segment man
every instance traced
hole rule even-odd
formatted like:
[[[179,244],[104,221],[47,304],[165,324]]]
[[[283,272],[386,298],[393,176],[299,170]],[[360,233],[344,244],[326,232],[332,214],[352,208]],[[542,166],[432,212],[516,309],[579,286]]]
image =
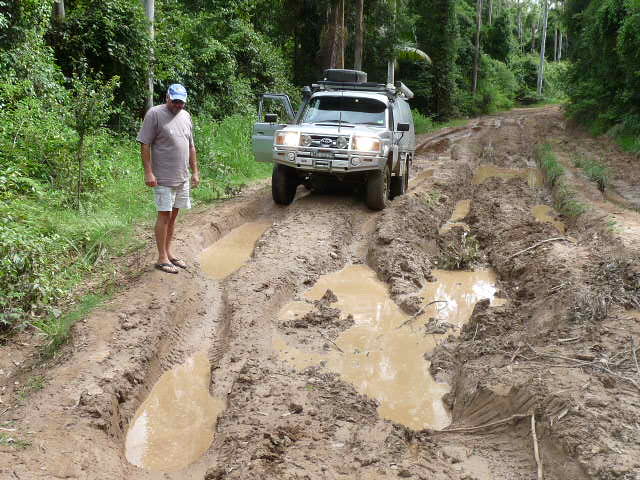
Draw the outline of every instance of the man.
[[[157,218],[155,226],[155,236],[158,252],[158,259],[155,268],[167,273],[178,274],[178,268],[187,268],[187,263],[173,255],[171,248],[175,222],[180,208],[191,208],[189,173],[187,168],[191,168],[191,185],[195,188],[199,183],[199,174],[196,151],[193,138],[193,128],[190,114],[184,109],[187,98],[187,90],[180,84],[172,84],[167,91],[165,104],[152,107],[147,113],[137,139],[141,144],[141,153],[144,170],[145,184],[154,189],[157,211]]]

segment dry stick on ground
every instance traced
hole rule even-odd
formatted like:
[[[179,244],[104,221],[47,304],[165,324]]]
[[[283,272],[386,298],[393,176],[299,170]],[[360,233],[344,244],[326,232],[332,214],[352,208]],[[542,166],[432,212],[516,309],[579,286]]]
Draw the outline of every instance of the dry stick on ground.
[[[531,429],[532,433],[534,450],[534,454],[537,466],[537,476],[538,480],[543,480],[543,473],[542,462],[539,453],[538,444],[535,426],[535,416],[533,413],[531,416]]]
[[[507,418],[481,425],[472,427],[465,427],[449,429],[438,430],[433,432],[450,433],[471,432],[504,424],[508,423],[513,420],[530,417],[530,413],[525,414],[514,414]]]
[[[533,349],[532,345],[526,344],[536,355],[543,357],[552,358],[556,358],[576,363],[582,367],[590,367],[603,370],[604,371],[615,377],[625,380],[629,382],[639,390],[640,390],[640,384],[632,378],[616,373],[612,371],[601,363],[597,361],[590,362],[586,362],[578,360],[572,358],[555,355],[540,353]]]
[[[409,323],[422,314],[427,307],[433,304],[438,303],[447,303],[447,301],[443,300],[435,300],[421,307],[418,312],[412,315],[404,322],[399,326],[395,328],[399,329],[403,327]]]
[[[509,260],[519,255],[528,251],[536,248],[539,246],[549,242],[558,241],[564,241],[571,242],[571,240],[570,240],[565,237],[553,237],[555,238],[551,238],[544,240],[543,240],[537,243],[510,256],[508,259]]]
[[[632,347],[632,352],[636,368],[636,372],[637,370],[639,377],[640,375],[640,369],[636,353],[635,339],[632,335],[631,339]]]
[[[333,341],[327,337],[321,332],[319,332],[320,336],[332,344],[340,353],[344,353],[344,351]]]

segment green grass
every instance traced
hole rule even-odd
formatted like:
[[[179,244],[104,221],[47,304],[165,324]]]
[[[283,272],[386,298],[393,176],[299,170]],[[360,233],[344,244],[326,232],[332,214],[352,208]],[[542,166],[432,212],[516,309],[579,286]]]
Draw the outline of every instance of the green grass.
[[[621,135],[617,135],[614,137],[616,141],[621,148],[625,151],[633,153],[640,154],[640,135],[623,134]]]
[[[424,193],[421,198],[424,204],[430,207],[433,207],[439,204],[442,194],[440,191],[435,190]]]
[[[5,433],[0,431],[0,446],[9,446],[13,447],[17,449],[24,449],[28,447],[32,444],[31,441],[18,438],[13,434]]]
[[[83,319],[94,309],[103,303],[109,297],[106,295],[85,295],[81,299],[79,304],[73,309],[59,316],[52,315],[47,318],[39,320],[33,322],[33,326],[42,332],[48,340],[43,348],[43,353],[45,357],[53,356],[60,347],[68,341],[71,328],[76,322]]]
[[[18,399],[24,401],[31,394],[38,391],[42,390],[44,387],[45,380],[44,376],[40,375],[35,375],[37,376],[30,377],[25,385],[20,388],[17,393]]]
[[[446,122],[435,122],[429,117],[424,115],[416,110],[412,110],[412,112],[416,134],[423,134],[433,132],[443,128],[462,126],[466,125],[471,119],[465,118],[453,119]]]
[[[546,181],[553,190],[554,202],[554,206],[557,211],[567,217],[576,217],[584,213],[588,209],[585,205],[576,200],[576,194],[566,183],[564,179],[564,169],[558,161],[556,156],[550,144],[544,144],[538,146],[535,150],[535,155],[537,162],[545,177]]]
[[[574,166],[581,168],[590,180],[596,183],[601,191],[605,190],[609,184],[611,174],[610,170],[607,166],[596,160],[591,158],[575,156],[573,160]]]

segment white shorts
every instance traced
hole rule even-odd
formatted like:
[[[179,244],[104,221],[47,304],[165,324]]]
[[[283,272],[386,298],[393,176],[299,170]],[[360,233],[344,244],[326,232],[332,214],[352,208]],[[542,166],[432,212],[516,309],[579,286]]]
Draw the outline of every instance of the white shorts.
[[[178,209],[187,209],[191,208],[190,191],[189,181],[185,181],[185,182],[175,187],[159,186],[154,187],[154,191],[157,209],[157,211],[170,211],[175,208]]]

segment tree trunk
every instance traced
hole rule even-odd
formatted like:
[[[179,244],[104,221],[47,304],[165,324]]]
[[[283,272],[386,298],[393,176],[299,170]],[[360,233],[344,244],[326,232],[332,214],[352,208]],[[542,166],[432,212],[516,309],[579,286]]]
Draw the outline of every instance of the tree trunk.
[[[537,34],[539,19],[536,23],[532,23],[532,36],[531,53],[534,53],[535,51],[536,39],[536,34]]]
[[[336,69],[337,68],[343,69],[345,66],[345,57],[346,31],[345,27],[344,18],[344,12],[345,0],[339,0],[338,4],[337,23],[336,27],[337,39]]]
[[[558,61],[562,60],[563,39],[563,33],[560,29],[559,36],[558,55]]]
[[[477,0],[476,28],[476,40],[474,60],[473,77],[473,82],[472,93],[475,95],[477,91],[478,81],[478,75],[480,55],[480,32],[482,24],[482,12],[483,0]]]
[[[59,23],[60,23],[64,22],[65,18],[65,7],[64,0],[57,0],[55,3],[55,9],[54,14],[55,20]]]
[[[554,43],[554,61],[557,61],[558,59],[558,30],[556,26],[555,30]]]
[[[518,10],[517,17],[518,35],[520,46],[521,53],[522,52],[524,52],[524,38],[522,14],[522,4],[521,0],[518,0],[517,9]]]
[[[493,0],[489,0],[489,6],[488,19],[488,23],[491,27],[492,24],[493,12]]]
[[[545,54],[546,38],[547,29],[548,13],[548,0],[543,0],[544,9],[542,27],[541,41],[540,52],[540,63],[538,71],[538,80],[537,91],[538,97],[542,95],[543,86],[544,78]]]
[[[153,66],[154,56],[153,45],[155,34],[154,30],[155,16],[155,0],[143,0],[143,4],[145,9],[145,13],[148,21],[148,33],[151,44],[149,63],[149,69],[147,73],[147,97],[145,107],[145,114],[153,105],[154,88],[153,85],[154,82],[153,77]]]
[[[327,22],[321,37],[320,60],[323,69],[332,68],[344,68],[344,39],[345,35],[344,22],[344,0],[335,0],[327,7]]]
[[[354,70],[362,70],[362,63],[364,32],[364,0],[357,0],[356,23],[355,37],[354,58]]]

